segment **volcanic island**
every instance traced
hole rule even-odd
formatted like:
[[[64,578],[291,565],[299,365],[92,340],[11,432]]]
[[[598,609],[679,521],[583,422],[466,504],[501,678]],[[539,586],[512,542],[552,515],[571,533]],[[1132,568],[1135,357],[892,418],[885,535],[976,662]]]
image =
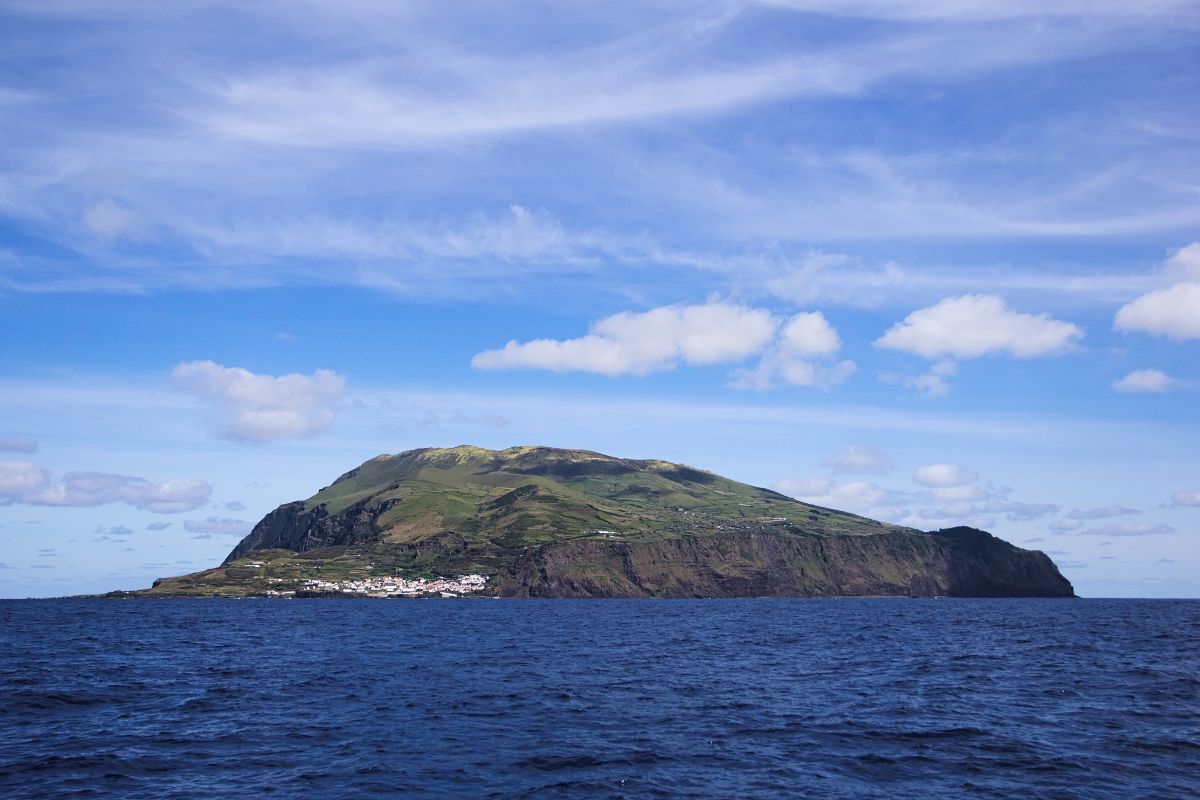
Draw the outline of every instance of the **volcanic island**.
[[[109,596],[376,597],[704,598],[857,596],[1074,597],[1072,587],[1045,553],[1019,548],[986,532],[966,527],[921,531],[802,502],[773,491],[744,484],[701,469],[665,461],[617,458],[590,451],[531,446],[495,450],[461,446],[420,449],[372,458],[305,500],[283,504],[263,518],[218,567],[178,577],[160,578],[148,589]]]

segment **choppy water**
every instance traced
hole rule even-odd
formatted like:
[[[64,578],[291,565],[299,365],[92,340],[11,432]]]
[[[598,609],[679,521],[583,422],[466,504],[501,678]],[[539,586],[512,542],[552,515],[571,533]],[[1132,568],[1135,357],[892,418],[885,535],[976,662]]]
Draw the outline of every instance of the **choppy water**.
[[[1200,783],[1200,601],[992,600],[474,601],[95,601],[0,601],[0,797],[96,797],[528,797],[1034,797],[1067,798],[1195,797]]]

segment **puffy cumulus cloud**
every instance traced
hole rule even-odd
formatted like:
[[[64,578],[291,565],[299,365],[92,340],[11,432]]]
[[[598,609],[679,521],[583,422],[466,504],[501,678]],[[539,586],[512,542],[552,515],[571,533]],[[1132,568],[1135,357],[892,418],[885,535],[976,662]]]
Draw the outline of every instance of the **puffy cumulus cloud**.
[[[1172,526],[1162,523],[1112,523],[1106,525],[1096,526],[1079,531],[1079,535],[1119,537],[1134,537],[1154,535],[1168,535],[1176,532]]]
[[[788,354],[806,358],[826,356],[838,352],[841,346],[840,338],[833,327],[820,312],[803,312],[795,315],[784,325],[779,335],[778,348]]]
[[[204,480],[172,480],[157,484],[139,477],[87,471],[67,472],[59,483],[53,483],[48,472],[38,464],[25,461],[2,461],[0,465],[0,503],[22,503],[36,505],[73,507],[90,507],[104,504],[121,502],[156,513],[178,513],[192,510],[207,502],[212,488]]]
[[[1169,286],[1143,294],[1119,309],[1114,320],[1114,327],[1119,330],[1142,332],[1166,337],[1178,341],[1200,339],[1200,242],[1194,242],[1173,253],[1163,266],[1161,273],[1164,281],[1171,282]]]
[[[38,443],[34,440],[26,437],[18,436],[0,436],[0,452],[12,452],[26,454],[31,454],[36,452],[38,448]]]
[[[1128,515],[1134,515],[1142,513],[1137,509],[1116,505],[1088,509],[1073,509],[1066,514],[1066,517],[1072,520],[1091,520],[1109,518]]]
[[[1175,381],[1165,373],[1156,369],[1144,369],[1132,371],[1124,377],[1112,383],[1112,388],[1118,392],[1129,393],[1165,393],[1173,387]]]
[[[767,311],[724,302],[714,302],[701,305],[671,305],[640,313],[624,312],[604,318],[593,325],[588,335],[568,340],[542,339],[525,342],[509,341],[504,348],[477,353],[472,360],[472,367],[485,370],[539,369],[557,372],[589,372],[612,376],[629,374],[642,375],[674,369],[680,362],[696,366],[738,362],[762,352],[777,331],[778,321]]]
[[[1069,351],[1084,334],[1079,326],[1052,318],[1046,314],[1024,314],[1009,309],[1002,298],[994,295],[966,295],[942,300],[933,306],[917,310],[892,327],[874,343],[876,347],[910,352],[928,359],[969,359],[992,355],[1007,355],[1019,358],[1047,356]]]
[[[1200,490],[1196,491],[1182,491],[1174,493],[1172,497],[1171,505],[1177,507],[1200,507]]]
[[[841,348],[841,341],[835,329],[820,312],[802,312],[791,317],[782,327],[774,342],[763,355],[755,367],[735,371],[731,385],[737,388],[764,390],[779,382],[797,386],[811,386],[827,388],[841,384],[857,371],[857,367],[852,361],[844,360],[834,364],[820,363],[814,360],[834,355]]]
[[[1200,339],[1200,282],[1186,282],[1144,294],[1118,309],[1113,326],[1118,330],[1143,332],[1163,336],[1176,341]]]
[[[859,445],[852,445],[830,457],[822,463],[838,473],[870,473],[881,474],[890,471],[892,465],[890,460],[886,454],[876,448]]]
[[[221,518],[211,516],[200,520],[184,520],[184,528],[188,531],[200,534],[212,534],[236,536],[243,536],[250,532],[253,526],[250,522],[241,519]]]
[[[915,482],[923,486],[932,487],[955,487],[973,483],[977,480],[977,475],[968,469],[960,465],[940,463],[921,466],[915,472],[913,478]]]
[[[309,437],[328,428],[335,419],[337,403],[345,390],[345,378],[329,370],[317,370],[312,375],[292,374],[277,376],[255,374],[245,369],[228,367],[207,360],[182,363],[173,368],[172,376],[177,386],[209,405],[214,415],[214,431],[219,437],[237,441],[260,443]]]
[[[1164,265],[1164,274],[1169,280],[1200,282],[1200,242],[1194,242],[1174,252]]]

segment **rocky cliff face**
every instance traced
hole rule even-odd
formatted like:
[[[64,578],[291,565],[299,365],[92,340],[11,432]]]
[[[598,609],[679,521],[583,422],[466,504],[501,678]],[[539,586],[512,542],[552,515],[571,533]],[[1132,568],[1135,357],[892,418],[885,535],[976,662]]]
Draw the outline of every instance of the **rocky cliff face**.
[[[1019,549],[981,531],[963,528],[931,534],[896,532],[867,537],[805,538],[755,532],[651,543],[583,541],[560,544],[526,552],[508,573],[496,579],[495,590],[503,596],[540,597],[625,597],[872,596],[1073,597],[1073,589],[1045,554]]]

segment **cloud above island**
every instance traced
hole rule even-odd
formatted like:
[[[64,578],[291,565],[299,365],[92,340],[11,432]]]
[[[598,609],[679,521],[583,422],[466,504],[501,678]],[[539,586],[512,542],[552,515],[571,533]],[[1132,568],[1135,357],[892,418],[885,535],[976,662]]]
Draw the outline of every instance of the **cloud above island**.
[[[510,341],[503,348],[479,352],[470,363],[479,370],[535,369],[556,372],[587,372],[613,377],[671,371],[682,365],[695,367],[740,363],[758,355],[757,365],[735,371],[732,386],[763,390],[779,382],[797,386],[831,386],[841,382],[855,370],[851,361],[828,365],[819,361],[838,352],[842,344],[836,330],[820,312],[802,312],[783,320],[771,311],[724,301],[715,301],[698,305],[669,305],[642,312],[620,312],[593,323],[587,336],[571,339],[540,339],[524,342]]]
[[[1025,314],[1010,309],[1001,297],[994,295],[965,295],[943,300],[933,306],[914,311],[876,340],[875,347],[908,352],[930,360],[949,359],[965,360],[988,356],[1005,355],[1017,358],[1030,358],[1058,355],[1072,350],[1085,333],[1074,324],[1055,319],[1046,314]]]
[[[209,407],[213,432],[219,438],[252,443],[262,443],[307,438],[327,429],[335,420],[337,404],[345,391],[345,378],[329,370],[317,370],[312,375],[292,374],[277,376],[256,374],[242,368],[226,367],[211,361],[192,361],[177,365],[171,373],[177,387],[191,394]]]
[[[1177,382],[1161,370],[1153,369],[1134,370],[1124,377],[1112,383],[1112,389],[1122,393],[1147,393],[1160,394],[1168,392]]]
[[[1114,317],[1114,328],[1120,331],[1138,332],[1161,336],[1176,341],[1200,340],[1200,242],[1194,242],[1175,252],[1164,264],[1161,273],[1164,280],[1178,281],[1166,287],[1143,294],[1120,308]]]

